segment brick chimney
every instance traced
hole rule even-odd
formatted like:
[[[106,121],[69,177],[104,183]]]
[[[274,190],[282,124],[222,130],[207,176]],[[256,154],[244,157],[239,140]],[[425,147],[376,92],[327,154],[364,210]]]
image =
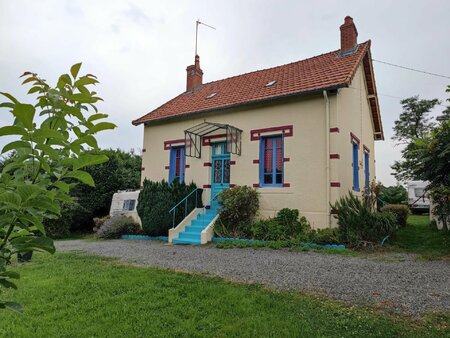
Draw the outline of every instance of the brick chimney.
[[[187,91],[191,91],[198,87],[202,85],[202,80],[203,72],[200,67],[200,63],[198,54],[195,57],[195,64],[191,65],[186,68],[187,74],[187,84],[186,89]]]
[[[348,51],[352,49],[356,46],[358,33],[352,17],[348,16],[346,16],[344,20],[344,24],[340,26],[341,38],[341,52],[345,52]]]

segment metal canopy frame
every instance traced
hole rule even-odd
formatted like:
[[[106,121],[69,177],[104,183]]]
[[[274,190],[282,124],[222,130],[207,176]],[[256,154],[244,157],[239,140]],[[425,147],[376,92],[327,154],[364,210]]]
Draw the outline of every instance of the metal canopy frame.
[[[242,130],[227,124],[214,123],[210,122],[204,122],[184,131],[185,135],[185,156],[199,158],[201,158],[201,151],[202,137],[217,131],[221,129],[225,130],[226,134],[226,152],[241,156],[241,138]]]

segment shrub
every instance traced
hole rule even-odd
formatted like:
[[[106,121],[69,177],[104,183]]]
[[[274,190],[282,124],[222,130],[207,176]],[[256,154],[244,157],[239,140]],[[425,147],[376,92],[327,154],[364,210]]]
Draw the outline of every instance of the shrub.
[[[276,219],[271,218],[264,220],[259,220],[255,223],[251,229],[253,234],[253,238],[260,240],[268,240],[272,241],[283,240],[287,239],[285,227],[279,223]]]
[[[277,222],[279,222],[285,229],[287,238],[297,238],[302,235],[306,234],[311,231],[310,224],[303,215],[299,220],[299,210],[295,209],[283,208],[277,214],[275,218]]]
[[[236,186],[236,187],[222,191],[218,199],[218,201],[222,208],[220,214],[217,230],[217,234],[226,233],[233,237],[248,236],[251,225],[253,224],[259,208],[259,196],[256,190],[247,186]]]
[[[332,207],[337,214],[338,224],[338,231],[340,239],[344,242],[351,245],[355,245],[360,241],[380,242],[385,236],[392,235],[397,229],[396,218],[391,212],[373,212],[371,205],[364,203],[357,197],[350,193],[348,195],[341,198]]]
[[[137,211],[141,219],[144,233],[150,236],[167,236],[169,228],[172,228],[173,219],[172,214],[169,214],[170,209],[173,207],[191,192],[197,188],[194,183],[187,185],[184,183],[179,183],[177,180],[170,184],[163,180],[159,182],[153,182],[146,179],[143,184],[143,189],[140,193],[138,199]],[[175,216],[175,225],[179,223],[184,217],[185,205],[183,204],[176,209]],[[195,193],[188,200],[186,212],[191,212],[196,206]],[[201,194],[202,190],[197,190],[197,207],[201,207]]]
[[[407,205],[395,204],[390,204],[392,205],[387,205],[382,208],[381,211],[384,212],[390,212],[394,214],[396,218],[398,227],[406,227],[407,223],[407,219],[410,213],[409,209]]]
[[[113,239],[118,238],[122,235],[129,234],[127,235],[139,234],[142,232],[139,224],[134,221],[131,217],[125,216],[119,215],[121,216],[106,217],[102,219],[97,219],[97,224],[99,225],[95,233],[96,238],[105,239]]]
[[[309,237],[311,242],[317,244],[341,244],[339,233],[339,229],[337,228],[327,228],[323,229],[319,229],[316,231],[311,232],[310,237]]]
[[[71,228],[77,213],[82,207],[75,201],[73,203],[69,203],[65,202],[61,204],[61,217],[54,219],[48,219],[44,221],[44,227],[46,231],[47,236],[53,239],[57,239],[66,238],[70,236],[71,232]]]
[[[304,216],[299,219],[299,211],[296,209],[283,208],[278,212],[275,218],[271,218],[264,220],[260,220],[255,223],[251,229],[254,238],[260,240],[281,241],[297,239],[307,240],[307,236],[310,231],[310,225]]]

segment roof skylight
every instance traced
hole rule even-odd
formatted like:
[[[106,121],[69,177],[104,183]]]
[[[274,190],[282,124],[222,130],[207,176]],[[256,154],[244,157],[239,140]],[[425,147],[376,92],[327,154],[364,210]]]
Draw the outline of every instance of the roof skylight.
[[[209,99],[215,97],[217,94],[215,91],[214,93],[212,93],[205,98]]]
[[[277,81],[275,80],[273,80],[269,82],[265,85],[265,87],[269,87],[274,85]]]

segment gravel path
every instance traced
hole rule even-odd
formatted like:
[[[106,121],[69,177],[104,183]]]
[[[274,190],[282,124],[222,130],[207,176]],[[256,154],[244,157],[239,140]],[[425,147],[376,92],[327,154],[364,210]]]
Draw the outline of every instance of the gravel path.
[[[377,260],[337,255],[329,255],[311,252],[290,252],[282,250],[228,249],[218,249],[213,246],[194,247],[190,246],[175,246],[155,241],[121,240],[92,242],[80,240],[57,241],[57,249],[63,251],[80,250],[99,255],[134,261],[136,265],[157,267],[189,272],[202,273],[223,277],[230,280],[252,283],[258,283],[283,290],[294,290],[322,294],[338,300],[361,304],[374,304],[381,307],[386,307],[405,314],[419,315],[429,311],[438,310],[450,311],[450,261],[415,261],[412,255],[389,255],[390,260]]]

